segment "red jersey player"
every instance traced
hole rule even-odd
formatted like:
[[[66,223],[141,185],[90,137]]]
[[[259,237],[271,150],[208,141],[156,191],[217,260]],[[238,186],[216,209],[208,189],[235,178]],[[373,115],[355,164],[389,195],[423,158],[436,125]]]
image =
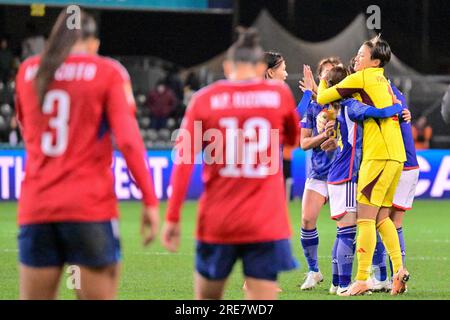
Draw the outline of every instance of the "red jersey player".
[[[196,152],[200,152],[205,141],[212,141],[203,148],[204,165],[203,172],[204,192],[200,199],[196,234],[197,242],[196,255],[195,298],[200,299],[221,299],[225,282],[236,260],[242,259],[247,286],[246,297],[250,299],[275,299],[277,295],[277,276],[280,271],[294,269],[298,263],[292,257],[289,239],[291,234],[287,209],[282,171],[280,167],[280,144],[295,145],[299,132],[299,119],[296,113],[294,99],[288,87],[280,81],[262,80],[265,72],[264,53],[259,44],[256,31],[251,29],[241,33],[236,43],[229,49],[224,67],[228,80],[218,81],[195,94],[188,108],[182,124],[176,148],[177,156],[171,179],[172,193],[169,201],[162,240],[165,247],[171,251],[176,251],[179,245],[180,229],[179,223],[181,206],[187,190]]]
[[[43,54],[26,60],[19,69],[16,81],[16,108],[24,139],[27,157],[24,180],[22,185],[18,217],[19,226],[20,299],[52,299],[56,297],[58,285],[64,264],[77,265],[73,276],[80,276],[75,282],[77,295],[81,299],[114,299],[117,290],[120,255],[120,247],[117,222],[118,214],[117,202],[114,192],[111,166],[113,149],[111,137],[112,133],[143,196],[142,229],[144,244],[148,244],[157,233],[159,220],[157,201],[152,184],[148,166],[145,160],[145,151],[135,117],[135,106],[128,74],[118,62],[96,55],[99,44],[96,34],[97,27],[93,18],[84,12],[80,13],[81,28],[70,29],[68,19],[73,18],[64,9],[56,21]]]

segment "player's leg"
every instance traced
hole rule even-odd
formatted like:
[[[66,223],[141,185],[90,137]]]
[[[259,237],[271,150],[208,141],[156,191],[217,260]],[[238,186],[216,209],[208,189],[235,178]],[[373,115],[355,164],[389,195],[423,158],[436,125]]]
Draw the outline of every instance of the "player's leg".
[[[245,292],[245,299],[250,300],[276,300],[278,296],[278,286],[277,281],[266,280],[262,279],[258,279],[250,277],[245,277],[247,285],[247,289]]]
[[[387,276],[386,255],[386,251],[384,245],[378,232],[377,233],[377,241],[372,263],[372,275],[371,280],[372,284],[371,287],[373,291],[390,291],[390,282]]]
[[[386,191],[382,189],[386,187],[379,182],[385,166],[385,161],[377,160],[370,160],[361,162],[359,174],[357,196],[358,203],[357,207],[357,228],[358,230],[356,242],[357,262],[358,262],[356,280],[351,286],[347,292],[348,295],[356,295],[363,294],[369,291],[369,287],[367,283],[370,274],[369,269],[371,265],[376,244],[376,217],[383,201]]]
[[[226,280],[231,272],[234,264],[238,256],[238,245],[215,244],[197,241],[196,248],[196,257],[195,266],[196,270],[194,276],[194,296],[196,300],[211,299],[222,299],[224,289],[226,284]]]
[[[393,222],[389,217],[395,193],[403,168],[403,164],[395,161],[387,161],[386,166],[381,179],[390,179],[391,181],[386,193],[385,199],[377,217],[377,228],[387,252],[393,264],[393,269],[394,273],[398,272],[399,268],[403,266],[401,253],[397,231]]]
[[[405,214],[405,210],[400,209],[393,207],[392,206],[390,213],[390,217],[394,224],[398,235],[400,247],[402,258],[403,265],[405,265],[405,261],[406,251],[405,243],[403,235],[403,219]]]
[[[337,260],[339,275],[339,287],[337,291],[337,295],[344,295],[347,291],[351,283],[353,263],[355,250],[356,224],[356,217],[355,213],[348,213],[338,221],[338,237],[339,241],[337,255]]]
[[[58,236],[64,250],[67,264],[75,270],[71,276],[80,285],[74,287],[76,294],[79,299],[95,300],[110,300],[116,298],[119,279],[120,263],[121,256],[119,234],[117,220],[112,221],[89,223],[61,223],[57,224]]]
[[[328,194],[326,181],[312,179],[308,179],[305,186],[305,190],[302,199],[302,211],[301,234],[301,243],[305,257],[307,261],[309,271],[305,280],[301,287],[302,290],[311,289],[324,279],[319,270],[318,259],[317,257],[318,253],[319,237],[317,229],[317,220],[321,209],[326,202]]]
[[[54,224],[33,224],[29,225],[20,226],[18,241],[20,266],[19,267],[19,297],[23,300],[34,299],[57,299],[58,286],[64,263],[58,244]]]
[[[197,300],[218,300],[223,298],[223,294],[226,282],[226,279],[216,280],[207,279],[197,272],[195,272],[194,277],[194,298]]]
[[[328,187],[331,218],[337,221],[337,231],[335,244],[332,256],[333,268],[337,269],[338,278],[333,280],[332,289],[336,284],[337,288],[334,292],[341,296],[347,289],[351,281],[353,259],[355,248],[356,224],[356,184],[350,181],[337,185],[329,184]]]
[[[329,291],[330,294],[336,294],[337,291],[339,287],[339,271],[338,266],[337,253],[339,241],[338,234],[336,234],[336,237],[333,245],[331,254],[332,260],[332,282]]]
[[[280,272],[292,270],[299,266],[292,254],[291,245],[289,239],[281,240],[241,245],[239,247],[239,256],[242,258],[244,273],[247,285],[247,290],[245,291],[246,299],[277,299],[278,291],[277,277]]]
[[[394,196],[393,205],[390,213],[390,217],[396,227],[399,239],[403,262],[403,265],[405,265],[405,261],[406,251],[404,239],[403,234],[403,219],[406,211],[411,209],[413,204],[416,188],[418,182],[419,176],[419,169],[414,169],[412,170],[402,171],[398,185]]]
[[[118,298],[116,297],[119,282],[120,264],[118,263],[106,267],[96,268],[80,266],[80,288],[76,290],[77,297],[82,300],[112,300]]]
[[[403,168],[403,164],[395,161],[388,161],[386,167],[385,172],[387,173],[385,177],[390,176],[392,182],[387,190],[385,198],[383,201],[383,210],[381,210],[378,218],[377,219],[377,229],[380,235],[391,260],[394,274],[391,295],[402,293],[406,290],[406,283],[409,278],[409,274],[403,265],[401,250],[397,231],[393,222],[389,217],[390,213],[390,207],[392,206],[395,193]]]
[[[58,287],[62,271],[62,267],[32,267],[21,264],[19,274],[19,299],[24,300],[52,300],[57,298]]]
[[[402,265],[402,260],[401,253],[398,236],[395,226],[391,219],[389,218],[390,208],[382,207],[377,218],[377,229],[379,233],[383,243],[389,256],[393,262],[393,267],[394,273],[397,272]]]

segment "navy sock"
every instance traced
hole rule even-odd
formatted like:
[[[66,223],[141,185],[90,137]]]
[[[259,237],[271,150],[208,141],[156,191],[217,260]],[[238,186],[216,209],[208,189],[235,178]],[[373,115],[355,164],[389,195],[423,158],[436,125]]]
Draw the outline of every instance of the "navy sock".
[[[337,258],[339,273],[339,287],[345,287],[351,284],[352,269],[353,263],[356,244],[355,240],[356,234],[356,226],[357,225],[353,226],[338,228],[338,236],[339,242],[337,250]]]
[[[336,234],[336,238],[332,249],[332,283],[334,286],[338,286],[339,284],[339,273],[337,257],[337,251],[339,240],[338,236]]]
[[[318,233],[316,228],[310,230],[306,230],[302,228],[301,231],[301,244],[303,248],[304,254],[306,258],[308,266],[310,271],[319,272],[318,263],[318,250],[319,238]]]

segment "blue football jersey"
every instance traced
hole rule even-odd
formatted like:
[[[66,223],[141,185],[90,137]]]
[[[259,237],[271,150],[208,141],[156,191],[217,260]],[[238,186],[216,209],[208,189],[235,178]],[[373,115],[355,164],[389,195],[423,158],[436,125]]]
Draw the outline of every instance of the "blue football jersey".
[[[320,146],[312,149],[311,157],[307,157],[308,162],[306,166],[307,170],[307,177],[323,181],[327,181],[328,172],[334,159],[335,155],[335,151],[328,152],[322,151]],[[312,136],[318,135],[316,123],[316,116],[325,108],[316,102],[310,99],[307,102],[307,106],[304,112],[303,117],[301,123],[301,127],[305,129],[312,129]]]
[[[340,102],[341,107],[337,114],[336,121],[336,128],[338,144],[338,148],[336,152],[336,157],[329,170],[328,177],[328,183],[333,184],[340,184],[348,181],[357,182],[358,173],[362,157],[362,143],[363,133],[362,122],[364,119],[364,113],[368,106],[354,99],[347,99]]]
[[[407,160],[404,164],[404,170],[409,170],[419,168],[418,162],[417,160],[416,151],[412,134],[411,123],[407,123],[405,120],[400,123],[401,132],[404,144],[406,155]],[[391,83],[390,84],[393,92],[396,97],[400,100],[403,107],[408,108],[404,95]]]

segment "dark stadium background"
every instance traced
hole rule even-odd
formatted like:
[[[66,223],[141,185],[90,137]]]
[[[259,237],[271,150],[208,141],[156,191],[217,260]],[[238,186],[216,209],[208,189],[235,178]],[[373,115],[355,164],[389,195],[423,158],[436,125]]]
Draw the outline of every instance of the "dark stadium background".
[[[93,9],[100,23],[102,43],[101,53],[108,55],[150,55],[164,58],[185,67],[191,66],[204,61],[225,50],[231,43],[233,26],[238,24],[249,25],[253,22],[262,8],[267,8],[274,17],[287,29],[301,39],[312,41],[320,41],[333,37],[348,25],[358,13],[364,12],[369,5],[375,4],[381,7],[382,36],[387,39],[399,58],[420,72],[431,74],[450,74],[450,2],[445,0],[413,0],[393,1],[349,0],[343,1],[287,0],[279,1],[221,0],[215,1],[220,6],[234,9],[222,14],[177,12],[165,11],[109,10]],[[0,33],[10,36],[11,44],[16,51],[20,51],[20,43],[25,34],[26,26],[25,21],[33,21],[41,32],[48,34],[52,22],[61,9],[47,6],[45,17],[30,17],[30,6],[21,6],[1,5],[0,10]]]

